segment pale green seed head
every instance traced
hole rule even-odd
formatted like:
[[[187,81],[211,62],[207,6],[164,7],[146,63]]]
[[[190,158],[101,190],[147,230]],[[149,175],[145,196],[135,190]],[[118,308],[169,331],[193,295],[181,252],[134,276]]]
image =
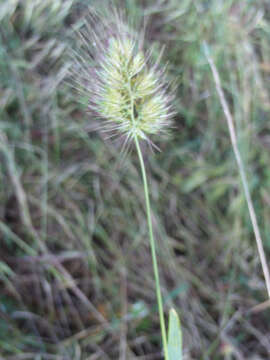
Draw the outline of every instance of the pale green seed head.
[[[118,130],[127,133],[130,137],[135,135],[146,139],[148,134],[156,134],[168,125],[169,113],[169,109],[168,98],[161,89],[162,89],[161,79],[158,72],[148,67],[146,63],[145,57],[142,51],[136,49],[136,42],[124,37],[110,38],[108,51],[103,59],[102,70],[100,74],[100,78],[102,86],[98,103],[98,110],[101,115],[109,121],[119,124]]]
[[[124,23],[118,23],[116,29],[116,33],[112,32],[110,36],[103,40],[102,45],[96,50],[95,63],[94,67],[91,67],[91,75],[85,77],[88,71],[87,62],[82,63],[79,57],[78,63],[82,65],[82,83],[86,83],[87,85],[84,93],[89,95],[92,110],[98,115],[105,120],[104,127],[106,131],[115,131],[126,135],[129,139],[134,137],[135,135],[143,139],[149,140],[148,136],[158,134],[163,131],[169,126],[172,115],[171,106],[172,95],[168,93],[168,89],[164,73],[158,69],[157,64],[151,65],[151,61],[150,52],[146,55],[142,49],[136,35],[130,31]]]

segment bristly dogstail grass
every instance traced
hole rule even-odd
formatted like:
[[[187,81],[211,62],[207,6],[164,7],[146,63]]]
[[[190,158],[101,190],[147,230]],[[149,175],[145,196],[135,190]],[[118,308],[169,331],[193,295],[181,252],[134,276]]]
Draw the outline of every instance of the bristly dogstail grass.
[[[148,139],[148,135],[158,133],[169,125],[169,112],[168,99],[160,83],[160,76],[154,68],[147,68],[145,57],[142,51],[136,49],[136,42],[126,36],[119,36],[109,39],[108,51],[103,60],[102,66],[102,70],[98,72],[99,78],[99,84],[97,100],[97,109],[101,115],[111,123],[116,124],[115,129],[127,135],[127,138],[137,138]]]
[[[99,28],[94,31],[89,25],[85,31],[78,32],[85,51],[75,53],[76,65],[71,69],[76,88],[87,97],[89,109],[104,121],[101,130],[117,135],[124,135],[125,143],[136,137],[145,140],[152,144],[149,135],[160,134],[170,125],[173,114],[171,107],[173,96],[168,94],[168,83],[166,79],[166,66],[161,70],[159,64],[159,58],[156,62],[152,61],[152,50],[143,51],[143,33],[139,33],[129,27],[121,14],[114,10],[112,20],[108,22],[98,16]]]
[[[76,87],[80,91],[86,96],[91,112],[104,120],[101,129],[106,132],[112,132],[112,136],[119,135],[124,136],[124,144],[134,141],[140,164],[143,182],[150,243],[159,313],[162,338],[165,359],[169,360],[166,331],[156,254],[155,243],[153,234],[148,184],[143,157],[140,146],[139,140],[146,140],[149,144],[153,144],[149,136],[163,133],[169,126],[173,115],[172,106],[172,92],[166,78],[166,71],[159,68],[159,60],[152,62],[152,51],[143,52],[143,36],[129,27],[123,16],[114,10],[113,19],[106,23],[102,17],[97,18],[101,28],[94,31],[92,29],[80,32],[79,36],[87,52],[75,55],[76,60],[72,72]]]

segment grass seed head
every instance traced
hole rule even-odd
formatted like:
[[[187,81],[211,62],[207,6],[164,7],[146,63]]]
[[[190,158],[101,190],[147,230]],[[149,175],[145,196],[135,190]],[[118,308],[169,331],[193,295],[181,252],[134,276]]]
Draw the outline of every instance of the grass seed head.
[[[124,134],[128,140],[137,137],[150,141],[148,136],[162,133],[170,124],[173,113],[171,110],[172,98],[166,79],[166,71],[161,71],[159,62],[154,63],[151,59],[152,51],[144,52],[142,44],[143,34],[134,31],[120,15],[115,12],[114,19],[107,23],[100,17],[99,18],[102,30],[98,32],[91,29],[79,34],[88,48],[82,55],[76,54],[76,65],[73,69],[73,77],[77,85],[89,99],[90,109],[104,120],[102,130]]]

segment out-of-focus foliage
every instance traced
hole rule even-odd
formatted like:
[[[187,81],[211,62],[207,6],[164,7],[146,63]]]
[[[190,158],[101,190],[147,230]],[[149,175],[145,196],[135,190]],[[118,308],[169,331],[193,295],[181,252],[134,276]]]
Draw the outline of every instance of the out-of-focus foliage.
[[[0,4],[0,237],[1,244],[0,267],[0,356],[5,359],[120,359],[142,358],[147,355],[160,360],[160,338],[150,254],[148,247],[143,195],[136,158],[131,151],[124,159],[119,157],[120,144],[111,140],[105,141],[99,133],[93,131],[93,117],[83,105],[78,105],[78,94],[63,82],[70,64],[70,55],[74,45],[73,32],[83,26],[89,5],[100,7],[99,1],[69,0],[6,0]],[[267,298],[255,243],[224,118],[210,70],[201,47],[203,39],[210,45],[234,119],[268,259],[270,255],[270,159],[269,84],[270,62],[270,8],[268,0],[211,0],[172,0],[148,1],[127,0],[114,2],[139,19],[144,14],[148,22],[144,40],[155,47],[166,46],[164,64],[168,61],[169,77],[179,83],[175,103],[176,115],[170,139],[158,144],[162,151],[153,155],[146,146],[144,153],[150,178],[154,226],[157,239],[164,298],[167,310],[173,305],[181,314],[183,337],[184,359],[223,359],[227,356],[238,359],[268,359],[270,351],[269,332],[270,309],[254,314],[247,310]]]

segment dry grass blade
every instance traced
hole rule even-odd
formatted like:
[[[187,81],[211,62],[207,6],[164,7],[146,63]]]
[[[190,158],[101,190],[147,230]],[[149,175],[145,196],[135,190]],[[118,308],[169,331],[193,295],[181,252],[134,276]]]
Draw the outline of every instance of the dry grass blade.
[[[267,291],[270,299],[270,277],[268,265],[267,263],[262,240],[258,224],[257,219],[252,200],[251,195],[249,190],[247,178],[244,166],[238,146],[237,142],[237,138],[232,115],[226,100],[224,93],[222,89],[220,78],[217,68],[210,54],[208,47],[206,43],[204,43],[204,49],[207,60],[211,68],[216,88],[219,98],[227,123],[230,135],[231,142],[239,171],[249,212],[256,241],[258,249],[260,259],[264,275]]]

